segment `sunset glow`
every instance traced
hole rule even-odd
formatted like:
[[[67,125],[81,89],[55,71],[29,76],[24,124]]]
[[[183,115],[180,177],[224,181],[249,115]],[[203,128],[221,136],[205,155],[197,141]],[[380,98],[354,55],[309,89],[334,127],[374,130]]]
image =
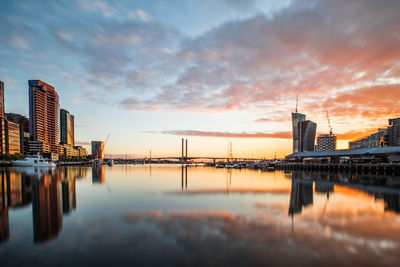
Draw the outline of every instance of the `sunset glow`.
[[[334,133],[338,135],[338,149],[348,148],[348,141],[365,136],[388,124],[388,118],[400,117],[400,15],[400,1],[347,0],[201,1],[44,1],[5,1],[1,3],[0,79],[4,82],[6,111],[28,116],[28,79],[41,80],[54,86],[59,96],[61,106],[75,116],[75,143],[89,149],[91,140],[105,140],[110,132],[110,139],[105,148],[105,154],[148,156],[151,150],[153,156],[180,156],[180,138],[188,138],[190,156],[227,156],[228,142],[232,142],[233,155],[240,157],[284,157],[292,152],[291,114],[296,107],[296,95],[299,95],[299,111],[318,124],[316,133],[328,133],[327,109]]]

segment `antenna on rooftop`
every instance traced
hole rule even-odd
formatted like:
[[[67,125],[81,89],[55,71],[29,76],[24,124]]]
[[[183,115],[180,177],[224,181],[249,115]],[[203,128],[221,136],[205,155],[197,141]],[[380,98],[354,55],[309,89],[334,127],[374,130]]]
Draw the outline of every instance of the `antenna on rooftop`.
[[[298,94],[297,92],[296,101],[296,106],[295,113],[297,113],[298,109]]]

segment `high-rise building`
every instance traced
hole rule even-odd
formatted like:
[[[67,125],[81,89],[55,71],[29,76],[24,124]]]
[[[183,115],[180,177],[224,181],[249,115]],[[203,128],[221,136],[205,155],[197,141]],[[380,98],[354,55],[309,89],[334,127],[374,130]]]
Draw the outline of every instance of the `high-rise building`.
[[[322,134],[317,137],[317,146],[316,151],[332,150],[336,150],[336,148],[337,136],[333,134]]]
[[[300,138],[299,123],[304,121],[306,120],[306,116],[305,114],[297,113],[297,109],[295,113],[292,113],[292,117],[293,135],[293,153],[296,153],[301,151],[300,146]]]
[[[28,148],[29,134],[29,119],[22,115],[13,113],[6,113],[6,116],[7,120],[16,123],[18,123],[20,127],[20,153],[22,154],[26,153]]]
[[[29,90],[29,101],[30,133],[30,140],[36,142],[41,142],[43,147],[43,152],[58,153],[58,148],[60,136],[59,135],[59,97],[53,86],[39,80],[28,80]]]
[[[0,115],[0,153],[5,154],[3,153],[7,153],[6,148],[6,144],[7,126],[7,121],[5,117],[1,117]]]
[[[0,81],[0,153],[6,153],[6,120],[4,116],[4,82]]]
[[[389,119],[388,136],[388,146],[400,146],[400,118],[397,118],[393,119]]]
[[[317,124],[309,120],[305,121],[299,122],[299,152],[315,151],[315,144],[316,130]]]
[[[67,110],[61,108],[60,113],[60,120],[61,140],[61,144],[68,144],[72,146],[74,146],[74,116],[70,114]]]
[[[0,116],[4,118],[5,110],[4,103],[5,105],[4,96],[4,82],[0,81]]]
[[[102,141],[92,141],[91,143],[92,155],[94,159],[99,159],[103,160],[104,158],[104,142]]]

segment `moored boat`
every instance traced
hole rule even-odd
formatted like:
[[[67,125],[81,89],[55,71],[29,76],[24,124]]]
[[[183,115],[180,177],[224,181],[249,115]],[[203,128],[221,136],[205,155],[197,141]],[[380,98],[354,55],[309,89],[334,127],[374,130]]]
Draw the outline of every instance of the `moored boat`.
[[[57,165],[53,162],[52,162],[48,159],[43,158],[41,155],[38,155],[34,156],[29,156],[24,159],[17,160],[11,161],[11,162],[13,166],[17,166],[24,167],[24,166],[29,167],[54,167]]]

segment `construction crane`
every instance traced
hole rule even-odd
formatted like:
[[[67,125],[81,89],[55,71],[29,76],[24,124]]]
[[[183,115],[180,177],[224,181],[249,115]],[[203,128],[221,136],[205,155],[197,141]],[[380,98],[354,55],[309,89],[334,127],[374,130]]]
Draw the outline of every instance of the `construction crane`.
[[[107,143],[110,136],[110,133],[109,133],[103,145],[103,149],[105,150],[105,147]],[[111,158],[111,155],[110,156]]]
[[[333,130],[330,124],[330,122],[328,110],[327,109],[326,114],[328,123],[329,133],[331,136],[333,134]]]
[[[107,143],[109,139],[110,135],[110,133],[109,133],[104,143],[104,148]]]

